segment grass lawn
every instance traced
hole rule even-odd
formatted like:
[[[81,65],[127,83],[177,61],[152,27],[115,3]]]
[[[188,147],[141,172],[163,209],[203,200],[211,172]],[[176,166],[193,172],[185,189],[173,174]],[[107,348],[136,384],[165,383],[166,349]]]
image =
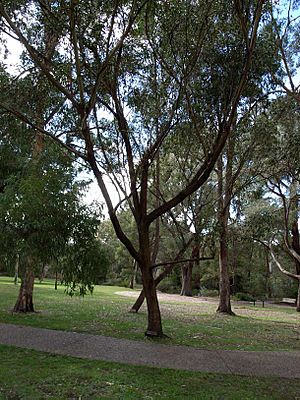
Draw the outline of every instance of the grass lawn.
[[[215,314],[216,304],[210,303],[182,303],[162,302],[161,306],[164,330],[171,338],[162,340],[169,344],[181,344],[210,349],[273,350],[300,350],[300,315],[292,307],[267,307],[238,305],[233,308],[238,316],[234,317]],[[93,295],[89,295],[83,298],[66,296],[62,286],[55,292],[52,281],[46,281],[41,284],[36,283],[34,293],[34,301],[37,313],[24,315],[11,313],[19,288],[12,283],[13,279],[6,277],[0,277],[0,322],[6,322],[55,329],[66,330],[141,340],[149,340],[144,337],[147,315],[144,307],[139,314],[128,313],[130,306],[133,302],[132,298],[116,295],[116,291],[129,290],[117,287],[97,286]]]
[[[296,380],[272,378],[253,378],[215,374],[168,370],[155,368],[130,366],[114,363],[85,360],[68,357],[63,357],[30,350],[17,349],[13,347],[0,345],[0,400],[15,400],[20,399],[37,400],[52,399],[63,400],[120,399],[124,400],[159,399],[174,400],[178,399],[197,400],[254,400],[275,399],[296,400],[300,394],[300,383]]]

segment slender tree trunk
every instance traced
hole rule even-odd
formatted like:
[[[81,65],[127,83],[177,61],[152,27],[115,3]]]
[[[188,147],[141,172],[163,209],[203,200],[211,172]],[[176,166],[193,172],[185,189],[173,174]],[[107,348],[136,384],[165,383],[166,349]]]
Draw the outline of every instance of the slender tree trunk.
[[[26,313],[29,312],[34,312],[33,299],[34,276],[34,271],[33,273],[32,265],[31,264],[26,267],[26,268],[24,276],[22,276],[21,280],[21,284],[17,301],[14,307],[13,312],[19,313],[20,312]]]
[[[145,293],[143,288],[136,301],[130,310],[130,312],[135,313],[137,313],[141,307],[145,299]],[[165,270],[156,277],[154,281],[155,283],[156,288],[160,282],[173,270],[174,266],[175,265],[168,265]]]
[[[34,277],[34,260],[28,255],[24,276],[22,276],[20,289],[18,298],[13,311],[16,312],[34,312],[33,299]],[[40,72],[35,89],[39,95],[36,105],[35,118],[37,126],[44,128],[45,126],[45,114],[47,109],[48,97],[44,94],[48,92],[44,74]],[[58,26],[55,27],[45,24],[44,39],[45,50],[43,54],[43,65],[50,69],[51,61],[58,43],[61,32]],[[35,132],[35,139],[32,151],[32,163],[36,163],[43,151],[44,147],[44,135],[39,132]]]
[[[266,251],[266,285],[266,290],[267,296],[268,298],[272,298],[272,290],[270,282],[270,272],[271,274],[270,267],[269,253],[270,252]]]
[[[298,221],[297,216],[293,222],[291,231],[292,233],[292,247],[300,256],[300,243],[299,236]],[[296,259],[294,258],[296,273],[296,274],[300,275],[300,262]]]
[[[136,260],[134,260],[133,271],[130,281],[130,283],[129,287],[132,289],[133,289],[136,283],[136,279],[137,273],[138,264],[137,264]]]
[[[219,253],[219,267],[220,271],[219,282],[219,304],[217,312],[224,313],[232,315],[233,313],[231,308],[230,295],[230,283],[228,267],[228,254],[227,233],[227,229],[224,225],[223,227],[219,245],[220,246]]]
[[[137,299],[131,308],[129,312],[133,313],[137,313],[140,309],[145,299],[145,294],[143,288],[139,295]]]
[[[231,308],[230,295],[230,283],[228,263],[228,223],[230,206],[232,195],[232,164],[234,152],[234,142],[230,136],[228,143],[226,154],[226,160],[225,179],[223,173],[224,165],[222,155],[220,156],[217,164],[218,178],[218,211],[219,233],[219,304],[217,312],[224,313],[231,315],[234,315]]]
[[[298,290],[296,304],[296,308],[297,312],[300,312],[300,278],[298,281]]]
[[[57,290],[58,286],[58,273],[56,270],[55,275],[55,290]]]
[[[155,227],[153,245],[151,260],[153,266],[156,262],[157,256],[158,256],[160,241],[160,218],[155,219]],[[155,204],[157,209],[160,205],[160,159],[159,154],[158,152],[156,159],[154,177],[154,182],[155,186],[154,188],[156,197]]]
[[[193,262],[190,262],[186,265],[182,266],[181,270],[182,272],[182,287],[180,295],[183,296],[192,296],[192,276],[193,266]]]
[[[200,262],[200,233],[196,233],[201,231],[200,230],[197,226],[196,231],[195,246],[193,247],[192,252],[191,258],[197,260],[193,262],[194,270],[194,287],[197,291],[201,289],[201,281]]]
[[[293,181],[291,189],[291,198],[292,196],[291,202],[292,224],[291,230],[292,238],[292,247],[295,252],[300,255],[300,237],[298,225],[298,218],[299,202],[297,194],[298,183]],[[300,280],[298,280],[298,289],[296,303],[296,308],[297,312],[300,312]],[[300,275],[300,262],[295,258],[294,258],[296,273],[298,275]]]
[[[14,283],[16,286],[18,283],[19,267],[19,255],[18,253],[16,257],[15,268]]]

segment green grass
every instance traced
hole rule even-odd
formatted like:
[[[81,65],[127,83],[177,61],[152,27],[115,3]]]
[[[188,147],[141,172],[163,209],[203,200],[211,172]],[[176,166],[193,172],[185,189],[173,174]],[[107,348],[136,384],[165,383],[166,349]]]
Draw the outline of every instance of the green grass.
[[[208,303],[195,304],[162,302],[161,306],[164,332],[172,338],[162,340],[169,344],[182,344],[201,348],[216,349],[265,350],[300,350],[300,315],[292,307],[269,307],[265,308],[241,305],[233,308],[238,316],[234,317],[215,314],[216,304]],[[16,300],[19,287],[14,285],[11,278],[0,277],[0,321],[3,322],[47,328],[73,331],[140,340],[149,340],[144,337],[147,317],[145,307],[137,314],[127,313],[134,299],[114,294],[116,291],[129,290],[123,288],[103,286],[95,288],[94,294],[83,298],[66,296],[62,286],[56,292],[53,287],[53,282],[47,281],[35,285],[34,296],[35,307],[40,312],[32,314],[12,314],[11,310]]]
[[[77,359],[70,357],[65,357],[0,345],[0,400],[16,400],[21,399],[36,400],[53,399],[62,400],[66,399],[89,400],[97,399],[148,400],[164,399],[169,400],[183,399],[207,400],[219,399],[234,400],[277,399],[294,400],[300,396],[300,385],[299,380],[271,378],[257,378],[170,370],[146,367],[131,366],[113,363]]]

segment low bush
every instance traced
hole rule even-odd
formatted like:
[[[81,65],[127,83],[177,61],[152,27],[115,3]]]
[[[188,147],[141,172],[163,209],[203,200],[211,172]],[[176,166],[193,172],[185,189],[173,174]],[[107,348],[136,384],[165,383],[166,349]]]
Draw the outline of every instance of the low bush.
[[[236,300],[245,301],[253,301],[255,300],[253,296],[252,295],[247,293],[239,292],[240,293],[236,293],[235,296],[234,296]]]

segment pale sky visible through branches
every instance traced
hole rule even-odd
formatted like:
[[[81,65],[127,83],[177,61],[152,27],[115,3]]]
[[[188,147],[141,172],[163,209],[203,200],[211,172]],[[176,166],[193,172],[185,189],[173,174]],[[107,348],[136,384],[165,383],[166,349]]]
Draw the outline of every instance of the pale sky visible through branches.
[[[0,56],[8,72],[13,75],[18,75],[20,72],[17,67],[19,62],[20,56],[22,52],[22,45],[18,41],[8,37],[7,40],[7,44],[8,52],[4,58],[4,53],[0,53]],[[83,199],[87,204],[97,201],[104,204],[104,200],[98,185],[94,179],[92,174],[84,173],[78,178],[83,179],[92,180],[92,181]],[[115,205],[119,202],[119,198],[115,189],[113,185],[109,181],[108,176],[105,180],[113,205]],[[104,213],[107,218],[107,211],[104,206]]]
[[[7,42],[8,52],[5,56],[4,51],[0,52],[0,58],[6,67],[6,69],[10,74],[14,75],[18,75],[20,72],[17,67],[22,50],[22,47],[18,41],[11,38],[7,36]],[[104,202],[103,198],[98,185],[94,179],[92,174],[85,173],[80,175],[78,179],[89,179],[92,181],[84,197],[84,201],[88,204],[95,200],[99,202]],[[113,184],[109,182],[109,177],[106,177],[105,182],[107,186],[113,205],[116,205],[120,200],[115,188]],[[293,79],[295,86],[299,85],[300,81],[300,74],[299,69]],[[300,13],[298,11],[293,13],[292,18],[294,19],[300,18]],[[288,12],[287,9],[283,9],[283,13]],[[285,83],[289,86],[288,82]],[[107,210],[104,208],[105,212]]]

